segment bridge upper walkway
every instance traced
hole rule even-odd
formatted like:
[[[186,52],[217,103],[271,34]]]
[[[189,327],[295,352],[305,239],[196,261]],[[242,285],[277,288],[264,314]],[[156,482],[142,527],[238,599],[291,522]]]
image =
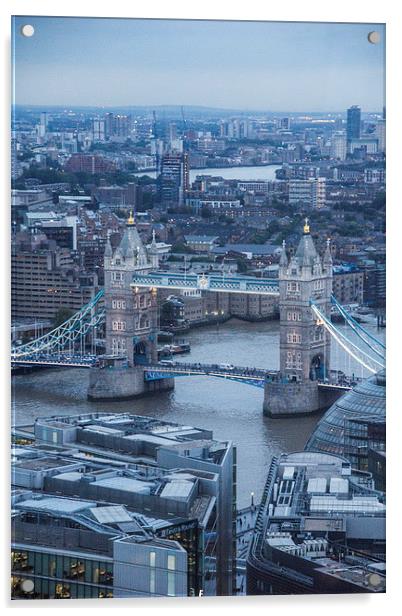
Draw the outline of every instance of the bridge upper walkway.
[[[241,276],[226,274],[195,274],[164,272],[151,272],[147,274],[138,274],[133,276],[131,285],[133,288],[138,287],[148,287],[168,289],[181,289],[204,290],[220,292],[254,294],[275,296],[279,295],[279,283],[278,279],[257,278],[253,277]]]

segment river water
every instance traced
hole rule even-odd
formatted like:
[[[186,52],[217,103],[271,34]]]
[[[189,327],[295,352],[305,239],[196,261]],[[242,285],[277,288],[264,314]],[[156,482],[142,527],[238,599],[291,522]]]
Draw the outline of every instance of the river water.
[[[269,181],[276,180],[275,171],[281,167],[281,165],[268,165],[266,166],[242,166],[227,168],[214,168],[190,169],[190,184],[194,181],[197,175],[207,175],[223,177],[225,179],[230,180],[235,179],[244,181],[247,180],[258,180]],[[156,171],[151,171],[147,172],[143,172],[132,174],[138,176],[147,175],[152,178],[156,177]]]
[[[231,381],[202,377],[176,377],[174,390],[135,400],[120,402],[91,402],[86,399],[88,371],[76,369],[56,369],[15,376],[12,381],[13,399],[13,424],[33,422],[36,417],[60,414],[76,414],[100,411],[117,412],[126,411],[141,415],[148,415],[187,425],[212,429],[215,438],[233,441],[237,448],[238,466],[238,507],[244,507],[250,503],[250,493],[254,491],[257,501],[261,494],[272,455],[287,451],[294,451],[302,449],[319,419],[318,415],[288,419],[273,419],[264,417],[262,412],[263,390]],[[192,330],[184,337],[191,343],[191,353],[180,358],[184,361],[224,363],[277,370],[279,366],[279,322],[249,323],[233,319],[222,325],[205,327]],[[332,365],[347,372],[351,369],[360,374],[353,365],[347,365],[334,348]]]

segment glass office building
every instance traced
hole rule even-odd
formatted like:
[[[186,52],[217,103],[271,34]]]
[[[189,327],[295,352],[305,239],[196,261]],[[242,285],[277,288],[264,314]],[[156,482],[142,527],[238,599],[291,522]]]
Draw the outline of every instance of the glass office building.
[[[314,451],[345,456],[351,463],[353,467],[364,471],[368,469],[368,453],[370,449],[378,451],[385,451],[385,424],[386,402],[386,375],[383,371],[374,375],[358,385],[338,399],[322,417],[306,445],[306,451]]]

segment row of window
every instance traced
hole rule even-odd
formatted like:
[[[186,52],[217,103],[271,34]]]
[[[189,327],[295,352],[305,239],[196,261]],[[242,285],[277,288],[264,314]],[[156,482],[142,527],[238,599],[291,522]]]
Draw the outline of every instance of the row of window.
[[[301,343],[301,334],[299,334],[295,332],[291,332],[287,334],[287,342],[290,343]]]
[[[134,308],[145,308],[151,306],[151,298],[148,298],[148,302],[144,295],[140,295],[137,299],[134,300]],[[126,310],[127,306],[126,300],[114,299],[112,301],[112,309]]]
[[[13,573],[20,573],[33,574],[37,576],[43,576],[65,580],[69,580],[94,584],[109,585],[113,585],[113,563],[105,561],[94,560],[30,551],[14,550],[11,554],[11,565]]]
[[[126,348],[126,340],[123,338],[113,338],[112,341],[112,355],[124,355],[127,349]]]
[[[167,570],[167,596],[175,596],[176,594],[175,574],[176,566],[176,555],[168,555]],[[150,594],[155,594],[156,590],[156,554],[153,550],[149,554],[150,578]]]
[[[126,321],[113,321],[112,323],[112,327],[113,331],[126,331]]]
[[[11,580],[11,595],[13,599],[58,599],[103,598],[113,598],[113,593],[112,588],[93,586],[81,583],[70,583],[53,581],[48,579],[22,577],[17,575],[12,575]],[[26,588],[26,584],[28,580],[33,582],[34,586],[32,590]]]
[[[287,353],[286,360],[286,368],[289,369],[293,369],[300,370],[302,369],[302,365],[301,352],[292,351],[288,351]]]
[[[112,308],[115,309],[120,309],[125,310],[126,308],[126,301],[124,300],[112,300]]]

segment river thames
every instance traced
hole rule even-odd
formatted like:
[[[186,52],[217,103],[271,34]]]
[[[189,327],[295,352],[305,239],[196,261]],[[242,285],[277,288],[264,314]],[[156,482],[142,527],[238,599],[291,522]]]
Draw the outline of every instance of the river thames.
[[[76,369],[56,369],[15,376],[12,380],[13,402],[13,422],[18,424],[32,422],[39,416],[88,413],[97,411],[118,412],[124,411],[142,415],[148,415],[172,422],[211,429],[216,439],[231,440],[237,446],[238,474],[238,508],[250,504],[250,493],[254,491],[257,502],[266,480],[267,470],[272,456],[285,451],[302,450],[320,415],[296,418],[274,419],[262,415],[263,390],[231,381],[202,377],[185,377],[175,378],[175,390],[135,400],[120,402],[93,402],[86,399],[88,371]],[[279,367],[279,321],[249,323],[233,319],[222,325],[205,327],[192,330],[184,337],[191,343],[191,353],[178,359],[204,363],[232,363],[238,365],[275,369]],[[332,364],[346,372],[350,370],[350,365],[340,363],[334,348]]]
[[[225,168],[226,167],[194,169],[190,169],[190,180],[191,184],[195,180],[197,175],[208,175],[222,177],[227,180],[237,179],[242,181],[251,180],[271,181],[276,180],[276,170],[281,168],[281,165],[272,164],[274,165],[244,166],[240,166]],[[149,177],[156,178],[156,171],[143,171],[132,175],[139,176],[148,175]]]

